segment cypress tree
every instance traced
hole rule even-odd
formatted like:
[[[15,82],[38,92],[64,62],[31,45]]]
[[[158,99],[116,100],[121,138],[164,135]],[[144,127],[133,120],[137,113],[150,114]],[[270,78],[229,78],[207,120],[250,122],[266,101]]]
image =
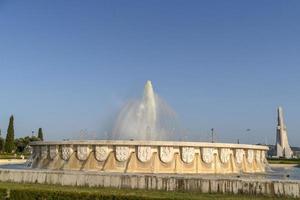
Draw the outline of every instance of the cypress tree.
[[[43,133],[42,128],[39,128],[38,133],[38,137],[42,142],[43,140]]]
[[[6,138],[5,143],[5,152],[10,153],[12,153],[14,149],[14,119],[13,114],[10,118],[9,122],[9,126],[8,126]]]
[[[0,138],[0,152],[3,152],[4,150],[4,145],[5,143],[3,138],[1,136]]]
[[[2,136],[2,131],[0,128],[0,152],[3,152],[4,150],[4,140]]]

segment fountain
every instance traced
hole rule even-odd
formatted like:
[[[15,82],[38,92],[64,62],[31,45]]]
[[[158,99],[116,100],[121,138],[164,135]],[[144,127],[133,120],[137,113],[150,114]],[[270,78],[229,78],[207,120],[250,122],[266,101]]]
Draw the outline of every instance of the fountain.
[[[121,111],[116,121],[112,135],[113,140],[84,140],[62,141],[43,141],[31,143],[33,151],[31,156],[27,163],[29,167],[14,168],[9,166],[0,168],[0,182],[33,183],[78,186],[126,188],[153,190],[178,191],[195,191],[205,193],[261,194],[270,196],[287,197],[300,197],[300,182],[296,180],[278,179],[272,179],[272,174],[266,172],[268,165],[265,155],[269,147],[256,145],[198,142],[187,142],[166,140],[173,136],[174,123],[169,123],[174,119],[175,113],[153,92],[152,82],[148,81],[145,86],[144,94],[141,99],[128,103]]]
[[[128,103],[121,111],[116,121],[112,134],[113,140],[54,141],[38,142],[30,143],[33,148],[33,153],[30,161],[32,169],[69,170],[107,172],[130,173],[144,173],[157,174],[162,173],[175,174],[216,174],[251,173],[258,173],[265,172],[267,164],[265,157],[268,147],[255,145],[219,143],[195,142],[161,141],[170,138],[173,127],[164,122],[174,121],[175,115],[173,111],[155,94],[151,82],[147,81],[144,90],[144,94],[142,99]]]

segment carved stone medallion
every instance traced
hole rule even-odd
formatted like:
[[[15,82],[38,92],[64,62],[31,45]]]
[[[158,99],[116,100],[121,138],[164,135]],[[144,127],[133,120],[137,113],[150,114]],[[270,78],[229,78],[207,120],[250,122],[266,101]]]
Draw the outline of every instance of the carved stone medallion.
[[[152,155],[151,147],[147,146],[138,146],[138,159],[143,162],[146,162],[150,160]]]
[[[213,160],[213,148],[202,148],[202,159],[205,163],[210,164]]]
[[[243,162],[243,158],[244,154],[245,154],[243,149],[236,149],[236,156],[235,154],[236,158],[236,162],[239,164],[241,164]]]
[[[56,145],[51,145],[49,151],[49,155],[51,159],[54,159],[58,154],[58,149]]]
[[[254,159],[254,151],[251,149],[250,148],[247,152],[247,159],[249,163],[252,163]]]
[[[171,161],[172,161],[173,157],[173,147],[165,146],[161,146],[160,149],[160,158],[162,162],[167,163]]]
[[[109,152],[109,148],[106,146],[96,146],[95,149],[95,157],[98,161],[102,162],[106,160],[108,156]]]
[[[126,161],[129,157],[130,151],[129,147],[123,146],[117,146],[116,149],[116,159],[121,162]]]
[[[90,153],[90,148],[87,146],[77,146],[77,156],[79,160],[83,161],[87,159]]]
[[[48,146],[41,146],[40,149],[41,156],[42,158],[46,158],[48,155]]]
[[[256,157],[256,162],[260,162],[261,160],[261,151],[257,150],[256,149],[256,154],[255,159]]]
[[[67,161],[73,153],[73,148],[69,146],[62,146],[62,159]]]
[[[183,162],[187,163],[191,163],[194,159],[195,154],[195,150],[194,147],[182,147],[182,158]]]
[[[265,158],[266,154],[265,156],[266,152],[265,151],[261,151],[261,161],[264,162],[265,160]]]
[[[220,158],[221,162],[225,164],[230,160],[230,156],[231,150],[227,148],[222,148],[220,151]]]

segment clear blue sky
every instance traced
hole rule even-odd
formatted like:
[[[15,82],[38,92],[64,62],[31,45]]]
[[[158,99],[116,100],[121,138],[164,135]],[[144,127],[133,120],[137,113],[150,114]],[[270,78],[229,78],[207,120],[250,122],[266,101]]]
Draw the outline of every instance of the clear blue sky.
[[[9,116],[14,113],[16,137],[31,134],[31,130],[40,127],[44,129],[46,139],[55,140],[78,137],[81,130],[90,133],[96,133],[100,139],[108,129],[116,113],[123,103],[129,99],[141,95],[145,80],[152,79],[156,92],[176,110],[182,125],[187,131],[187,139],[192,140],[207,140],[211,127],[215,128],[218,140],[235,142],[238,137],[243,143],[275,142],[276,116],[276,107],[281,104],[284,108],[289,134],[289,140],[292,145],[300,145],[300,125],[300,1],[155,1],[63,1],[59,0],[47,1],[0,1],[0,129],[7,130]],[[252,131],[246,132],[249,127]]]

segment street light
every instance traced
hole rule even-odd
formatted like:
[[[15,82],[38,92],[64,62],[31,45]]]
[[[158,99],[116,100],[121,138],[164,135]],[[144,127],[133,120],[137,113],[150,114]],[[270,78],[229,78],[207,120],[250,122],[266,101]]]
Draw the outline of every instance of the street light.
[[[247,134],[247,137],[246,137],[248,141],[249,144],[251,144],[250,140],[251,140],[248,136],[248,134],[247,133],[250,133],[251,129],[249,128],[248,128],[245,130],[246,132],[245,134]]]
[[[214,143],[214,128],[211,129],[211,133],[212,141],[210,142]]]

